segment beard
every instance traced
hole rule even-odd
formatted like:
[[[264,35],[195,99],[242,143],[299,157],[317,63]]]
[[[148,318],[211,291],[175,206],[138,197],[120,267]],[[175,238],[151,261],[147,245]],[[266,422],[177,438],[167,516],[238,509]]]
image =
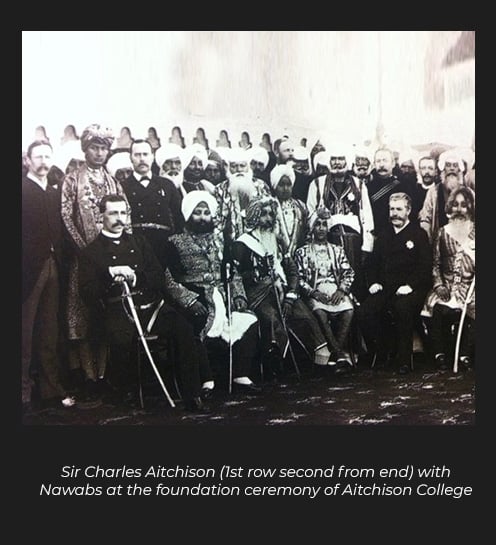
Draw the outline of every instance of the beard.
[[[424,186],[429,186],[433,184],[435,180],[435,177],[430,175],[431,174],[427,174],[422,177],[422,182]]]
[[[251,173],[243,173],[231,174],[229,171],[228,175],[229,185],[229,190],[233,197],[239,199],[242,209],[246,208],[255,193],[255,187]]]
[[[161,176],[168,179],[173,182],[176,187],[179,188],[183,181],[183,171],[179,171],[176,175],[175,171],[169,171],[165,172],[161,170],[160,175]]]
[[[463,175],[461,172],[458,174],[451,173],[446,175],[443,171],[441,174],[441,181],[446,188],[450,192],[457,188],[462,186],[464,182]]]
[[[203,234],[213,232],[214,226],[212,221],[207,222],[205,221],[195,222],[190,219],[186,224],[187,229],[191,232],[195,234]]]

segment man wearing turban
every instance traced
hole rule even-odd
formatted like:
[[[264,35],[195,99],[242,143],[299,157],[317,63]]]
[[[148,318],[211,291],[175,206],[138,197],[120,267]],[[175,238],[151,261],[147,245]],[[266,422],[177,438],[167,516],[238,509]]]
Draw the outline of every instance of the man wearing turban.
[[[301,288],[311,309],[318,320],[332,353],[328,363],[334,366],[335,374],[343,374],[350,371],[352,363],[346,346],[353,316],[353,307],[350,292],[354,277],[354,272],[350,265],[343,248],[327,241],[329,211],[321,207],[313,218],[311,229],[311,242],[296,251],[295,260],[297,264]]]
[[[182,162],[184,170],[184,175],[183,182],[180,187],[183,196],[194,190],[206,190],[213,194],[214,189],[214,185],[205,179],[205,175],[204,171],[207,165],[208,157],[208,153],[204,146],[198,143],[196,143],[184,148],[182,155]]]
[[[294,197],[294,188],[296,175],[293,169],[290,165],[276,165],[270,174],[270,178],[272,190],[279,204],[277,217],[279,238],[282,246],[288,254],[294,257],[295,250],[306,242],[308,231],[308,211],[305,203]]]
[[[105,166],[113,140],[111,130],[94,123],[85,128],[81,136],[81,148],[85,156],[85,161],[78,169],[65,177],[61,189],[61,208],[62,218],[72,248],[69,267],[68,290],[66,297],[66,312],[68,331],[70,366],[72,370],[82,369],[88,396],[95,398],[98,380],[104,378],[107,355],[107,345],[97,339],[97,323],[90,321],[89,310],[81,298],[79,291],[78,269],[80,252],[97,237],[102,227],[103,221],[99,206],[100,201],[105,195],[112,194],[124,195],[121,184],[110,175]]]
[[[223,232],[228,251],[232,242],[244,232],[245,228],[244,223],[247,209],[252,199],[270,195],[270,191],[263,180],[255,178],[250,165],[252,154],[251,150],[247,151],[241,148],[224,148],[223,156],[227,166],[226,173],[228,178],[215,187],[214,194],[217,200],[218,206],[217,214],[220,228]]]
[[[343,145],[336,143],[329,147],[329,173],[314,180],[309,189],[307,204],[311,219],[316,214],[319,208],[323,207],[330,211],[328,240],[332,243],[343,247],[356,276],[352,290],[357,299],[362,300],[366,295],[366,291],[363,266],[366,257],[372,252],[374,221],[366,185],[354,176],[350,170],[353,164],[352,156]]]
[[[233,244],[232,253],[235,263],[242,277],[248,301],[248,308],[256,313],[260,323],[262,348],[265,360],[269,366],[268,371],[276,374],[283,358],[286,354],[289,342],[282,319],[297,333],[308,351],[313,354],[315,363],[327,362],[330,354],[325,339],[315,318],[299,296],[297,267],[293,259],[282,252],[276,238],[275,229],[278,204],[273,197],[264,197],[250,201],[246,217],[246,231]]]
[[[134,390],[136,378],[133,356],[136,352],[137,329],[128,315],[128,311],[122,297],[122,282],[126,281],[133,292],[133,301],[144,331],[157,336],[157,346],[162,345],[162,341],[166,340],[169,357],[174,365],[180,384],[186,410],[198,411],[204,409],[202,401],[199,397],[200,391],[199,355],[191,325],[171,306],[164,300],[164,296],[172,297],[171,292],[181,292],[183,301],[188,301],[188,292],[175,283],[169,271],[161,266],[147,240],[141,234],[125,232],[125,226],[128,222],[129,207],[124,195],[107,195],[99,202],[103,218],[103,227],[99,235],[81,251],[79,276],[81,293],[89,307],[98,312],[100,333],[120,357],[112,359],[109,369],[113,383],[123,391],[131,386]],[[160,357],[155,364],[160,368]]]
[[[438,168],[440,172],[440,183],[429,188],[427,191],[424,203],[419,215],[420,225],[427,233],[431,243],[434,241],[440,228],[448,223],[448,218],[445,210],[448,199],[452,191],[465,185],[464,178],[465,164],[460,154],[455,150],[449,150],[440,154],[438,161]]]
[[[235,269],[227,266],[222,235],[216,228],[215,218],[217,205],[216,199],[206,191],[192,191],[185,196],[182,202],[182,208],[185,224],[184,232],[169,238],[168,264],[175,281],[185,289],[191,297],[185,301],[183,295],[177,292],[176,304],[183,307],[187,317],[193,324],[195,333],[200,338],[204,365],[200,368],[203,395],[208,397],[214,387],[214,375],[209,363],[209,356],[213,347],[226,348],[228,342],[232,342],[233,366],[233,385],[236,390],[250,393],[260,389],[249,379],[252,369],[252,360],[257,347],[258,335],[257,319],[253,313],[247,312],[247,301],[241,278]],[[227,296],[226,282],[230,282],[230,300]]]

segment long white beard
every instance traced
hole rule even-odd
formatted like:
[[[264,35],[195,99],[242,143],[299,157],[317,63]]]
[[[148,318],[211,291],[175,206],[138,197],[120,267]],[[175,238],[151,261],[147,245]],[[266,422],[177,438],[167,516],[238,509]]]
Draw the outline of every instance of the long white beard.
[[[159,174],[160,176],[168,179],[173,182],[178,189],[181,185],[183,181],[183,171],[180,171],[179,174],[175,175],[169,174],[165,172],[161,169]]]
[[[256,190],[253,180],[251,172],[247,173],[239,173],[234,175],[228,172],[229,190],[232,196],[238,199],[242,209],[246,208],[248,204],[255,194]]]

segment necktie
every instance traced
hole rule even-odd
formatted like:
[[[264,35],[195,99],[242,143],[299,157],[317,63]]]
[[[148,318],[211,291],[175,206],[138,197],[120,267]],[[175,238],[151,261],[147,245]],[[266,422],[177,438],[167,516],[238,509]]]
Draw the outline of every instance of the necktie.
[[[140,183],[145,187],[147,187],[150,182],[150,178],[146,176],[142,176],[140,180]]]

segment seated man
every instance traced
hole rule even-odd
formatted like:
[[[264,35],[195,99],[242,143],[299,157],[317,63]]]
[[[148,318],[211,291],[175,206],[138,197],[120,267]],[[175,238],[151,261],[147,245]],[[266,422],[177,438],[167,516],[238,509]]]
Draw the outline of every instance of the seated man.
[[[162,302],[163,296],[172,290],[184,291],[173,280],[168,270],[163,271],[147,240],[139,234],[129,234],[124,231],[125,225],[129,223],[129,212],[125,197],[111,194],[101,199],[100,210],[103,215],[103,228],[98,237],[82,251],[79,274],[81,295],[93,309],[93,325],[111,345],[125,345],[131,354],[131,343],[136,341],[136,330],[128,316],[122,300],[122,282],[126,281],[135,294],[134,303],[140,310],[140,318],[144,331],[148,327],[150,333],[166,340],[175,355],[174,362],[182,388],[185,407],[189,410],[203,410],[203,404],[200,398],[200,387],[199,356],[191,325],[170,306]],[[184,299],[193,303],[193,297],[185,292]],[[120,373],[114,361],[114,376]]]
[[[174,278],[184,289],[183,293],[176,289],[173,295],[176,303],[185,308],[186,315],[193,324],[195,333],[202,342],[204,362],[207,362],[207,349],[211,347],[214,339],[222,340],[224,345],[232,341],[233,373],[234,390],[249,393],[261,391],[250,378],[253,355],[256,351],[258,339],[258,323],[254,314],[247,312],[247,301],[240,276],[234,270],[231,278],[226,278],[226,264],[224,258],[224,246],[222,234],[215,227],[213,219],[216,213],[217,205],[216,199],[206,191],[192,191],[182,199],[182,212],[186,223],[184,233],[172,236],[169,241],[169,267]],[[208,364],[202,370],[202,395],[207,398],[215,385],[212,373]],[[230,301],[227,297],[226,282],[229,282]],[[184,292],[189,295],[185,300]]]
[[[449,368],[446,360],[452,340],[451,327],[458,322],[471,285],[475,278],[475,243],[474,200],[473,193],[467,187],[459,187],[450,194],[446,207],[446,214],[449,219],[448,224],[440,228],[434,244],[433,289],[427,299],[423,315],[432,316],[431,335],[436,366],[441,370]],[[471,366],[470,355],[475,333],[475,290],[467,303],[467,313],[464,330],[461,340],[460,363],[466,367]]]
[[[301,288],[306,295],[309,306],[317,318],[321,326],[328,345],[332,351],[329,364],[336,364],[335,373],[343,374],[349,371],[352,364],[350,356],[345,347],[347,341],[353,315],[353,305],[349,295],[354,276],[354,272],[350,265],[343,248],[334,244],[327,242],[329,211],[320,207],[311,227],[312,242],[300,248],[296,252],[295,259],[297,264]]]
[[[426,233],[418,224],[408,221],[411,210],[411,198],[405,193],[393,193],[389,199],[389,211],[390,225],[377,236],[370,262],[369,295],[361,305],[362,330],[368,347],[375,349],[378,360],[387,357],[387,345],[390,340],[384,333],[387,326],[387,311],[391,313],[395,328],[394,337],[397,342],[397,360],[400,375],[409,373],[412,348],[414,323],[419,314],[431,283],[432,260],[430,247]]]
[[[285,323],[299,335],[300,339],[309,351],[314,353],[314,363],[327,363],[330,353],[324,336],[314,316],[298,295],[298,277],[296,265],[293,259],[287,255],[283,256],[277,243],[275,231],[277,209],[278,203],[272,196],[252,200],[247,210],[246,221],[247,231],[234,242],[232,250],[234,261],[242,277],[248,301],[248,308],[254,311],[260,322],[262,346],[264,357],[273,365],[269,372],[276,374],[281,362],[279,358],[286,356],[289,340],[286,332]]]

